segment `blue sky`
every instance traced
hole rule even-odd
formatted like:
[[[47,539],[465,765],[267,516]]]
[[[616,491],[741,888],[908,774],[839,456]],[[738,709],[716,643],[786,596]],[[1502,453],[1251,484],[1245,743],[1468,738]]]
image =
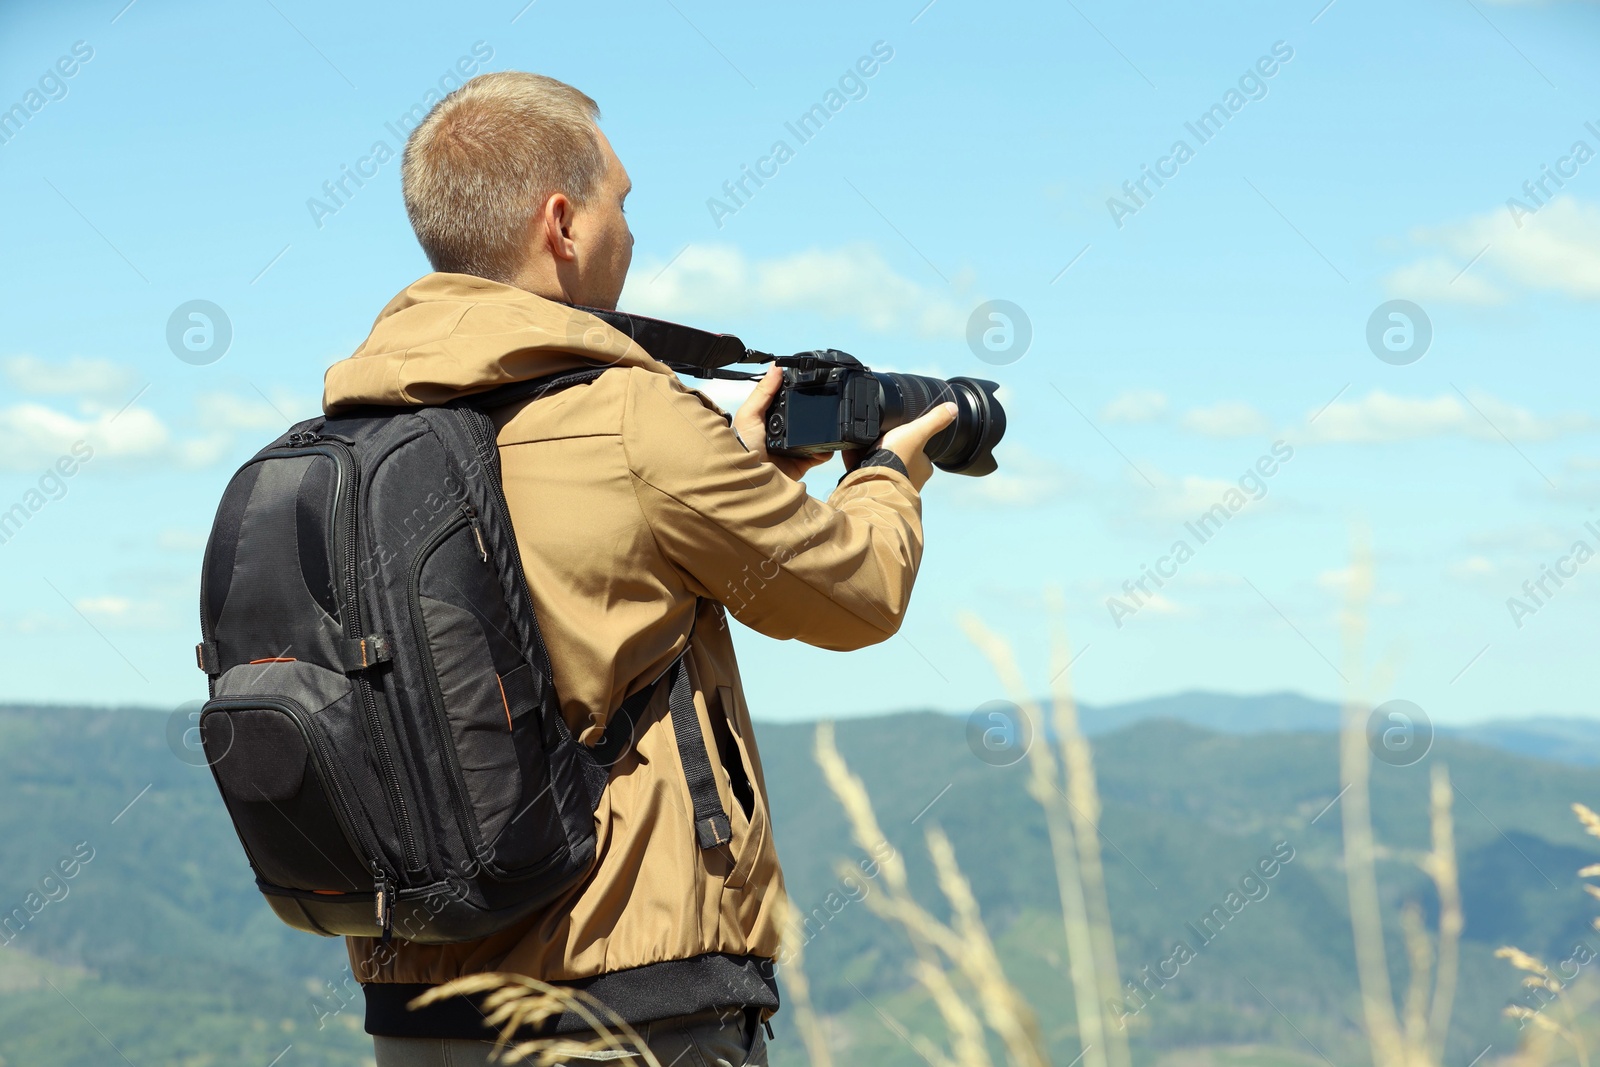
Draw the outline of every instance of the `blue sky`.
[[[1600,435],[1590,383],[1600,280],[1600,6],[1588,3],[1244,3],[1227,5],[820,3],[772,9],[695,0],[583,5],[555,0],[429,5],[250,0],[234,5],[115,0],[0,9],[0,108],[22,105],[0,144],[7,255],[0,260],[0,512],[22,503],[27,518],[0,534],[0,699],[176,706],[205,692],[192,663],[199,554],[221,486],[257,446],[317,407],[323,369],[352,350],[389,296],[428,269],[402,213],[392,127],[455,70],[539,70],[588,91],[636,185],[628,207],[638,244],[624,306],[735,333],[769,351],[835,346],[888,369],[993,377],[1004,385],[1011,426],[993,479],[936,478],[926,493],[927,555],[902,636],[845,656],[737,635],[756,716],[794,718],[924,707],[964,710],[1005,694],[956,621],[967,610],[1010,637],[1040,690],[1047,677],[1047,589],[1061,590],[1081,697],[1103,703],[1196,688],[1341,694],[1339,615],[1355,529],[1364,530],[1377,564],[1368,653],[1383,663],[1373,699],[1409,698],[1441,722],[1549,712],[1594,716],[1600,564],[1572,556],[1575,541],[1600,551]],[[199,366],[175,357],[168,318],[193,299],[220,306],[233,333],[225,356]],[[1422,359],[1383,361],[1367,344],[1368,319],[1390,299],[1419,305],[1433,333]],[[966,339],[973,312],[992,299],[1023,309],[1032,343],[1004,366],[981,360]],[[785,125],[829,102],[838,109],[804,143]],[[322,186],[350,168],[371,174],[331,206]],[[735,203],[722,189],[749,167],[772,175]],[[1222,503],[1204,543],[1185,525]],[[824,494],[838,468],[812,477]]]

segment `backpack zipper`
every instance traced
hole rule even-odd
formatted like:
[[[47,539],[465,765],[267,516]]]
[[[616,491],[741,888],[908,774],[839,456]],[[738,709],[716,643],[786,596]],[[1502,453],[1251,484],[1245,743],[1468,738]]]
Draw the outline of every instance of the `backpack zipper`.
[[[478,530],[476,511],[469,505],[463,505],[459,517],[432,534],[413,559],[408,582],[407,597],[413,631],[421,658],[421,666],[433,719],[449,771],[447,776],[453,797],[456,820],[464,839],[477,854],[482,852],[483,838],[467,813],[471,810],[450,726],[421,608],[420,580],[423,567],[439,546],[466,523],[470,524],[477,542],[480,556],[486,564],[488,555]]]
[[[493,475],[488,481],[490,501],[502,530],[510,531],[514,530],[502,487],[498,448],[491,436],[483,429],[482,422],[488,419],[482,412],[468,409],[476,418],[469,416],[463,419],[478,448],[480,456]],[[549,655],[534,610],[534,601],[518,553],[512,553],[514,576],[530,615],[533,636],[547,676],[549,672]]]
[[[476,509],[470,504],[464,506],[464,512],[467,517],[481,561],[485,563],[489,563],[489,554],[481,530]]]
[[[386,944],[392,940],[393,920],[393,899],[394,887],[387,875],[380,868],[377,872],[374,901],[375,907],[375,920],[380,930],[380,942]]]
[[[343,458],[334,460],[339,468],[346,499],[342,530],[345,541],[345,567],[343,575],[346,595],[345,628],[347,636],[358,639],[364,636],[357,577],[359,565],[358,529],[356,520],[359,498],[358,479],[359,473],[352,449],[340,442],[325,439],[320,445]],[[354,679],[373,744],[375,756],[383,775],[395,816],[407,870],[421,870],[414,832],[399,776],[389,744],[387,730],[377,707],[370,680],[360,673]],[[379,887],[383,886],[387,874],[379,870]],[[387,894],[383,894],[386,902],[393,908]]]

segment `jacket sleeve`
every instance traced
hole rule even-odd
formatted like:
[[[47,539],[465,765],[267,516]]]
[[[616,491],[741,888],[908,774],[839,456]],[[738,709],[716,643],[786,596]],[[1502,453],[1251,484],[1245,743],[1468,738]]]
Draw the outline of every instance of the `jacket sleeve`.
[[[883,641],[899,630],[923,552],[920,496],[907,477],[891,465],[866,466],[845,476],[826,503],[810,496],[805,488],[745,448],[723,415],[673,377],[634,370],[621,430],[624,448],[637,499],[659,550],[696,593],[721,602],[739,621],[768,636],[844,651]]]

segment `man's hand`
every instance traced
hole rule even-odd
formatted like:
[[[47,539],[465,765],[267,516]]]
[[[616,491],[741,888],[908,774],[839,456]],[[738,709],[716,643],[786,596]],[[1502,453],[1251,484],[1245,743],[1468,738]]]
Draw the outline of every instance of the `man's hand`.
[[[788,477],[798,481],[810,469],[827,462],[832,456],[831,452],[801,457],[771,456],[765,446],[767,410],[782,385],[782,369],[772,366],[759,381],[753,391],[734,416],[733,427],[747,448],[765,461],[770,462]]]
[[[892,429],[882,436],[876,444],[866,449],[845,451],[844,456],[845,467],[853,471],[862,458],[881,447],[896,454],[905,465],[908,477],[916,489],[920,491],[933,473],[932,463],[924,450],[931,438],[953,423],[958,415],[959,409],[955,403],[948,402],[931,409],[915,420]]]

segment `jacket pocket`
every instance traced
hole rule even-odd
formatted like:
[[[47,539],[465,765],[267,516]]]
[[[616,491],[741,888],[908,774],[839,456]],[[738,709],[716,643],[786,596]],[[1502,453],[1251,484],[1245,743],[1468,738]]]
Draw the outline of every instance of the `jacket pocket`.
[[[713,735],[717,738],[719,760],[732,800],[730,815],[733,831],[732,847],[735,862],[724,882],[724,888],[743,889],[767,843],[768,820],[765,802],[757,785],[744,739],[734,727],[735,691],[729,686],[716,686],[719,708],[713,714]]]

